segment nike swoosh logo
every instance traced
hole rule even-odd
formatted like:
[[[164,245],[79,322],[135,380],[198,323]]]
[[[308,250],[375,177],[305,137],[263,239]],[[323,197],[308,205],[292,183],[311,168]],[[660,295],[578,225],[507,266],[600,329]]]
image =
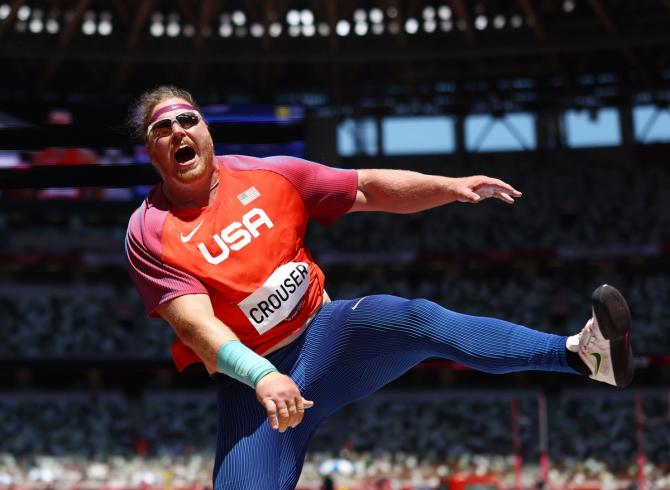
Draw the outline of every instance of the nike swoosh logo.
[[[362,298],[357,301],[354,306],[351,307],[352,310],[355,310],[360,303],[360,302],[364,300],[367,296],[366,296]]]
[[[204,222],[205,221],[201,221],[187,236],[184,236],[181,232],[180,235],[181,240],[183,243],[187,243],[194,235],[200,227]]]
[[[594,373],[594,377],[597,377],[598,374],[601,366],[601,363],[602,359],[600,354],[598,353],[590,353],[590,355],[594,357],[596,361],[596,365]]]

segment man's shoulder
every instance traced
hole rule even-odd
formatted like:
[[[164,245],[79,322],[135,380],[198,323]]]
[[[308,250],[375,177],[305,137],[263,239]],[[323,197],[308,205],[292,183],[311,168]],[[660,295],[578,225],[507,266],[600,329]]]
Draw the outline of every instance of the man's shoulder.
[[[160,248],[160,244],[163,225],[169,213],[169,208],[165,199],[160,191],[160,186],[158,185],[149,191],[146,197],[130,216],[127,228],[126,240],[142,244],[146,247],[152,249],[157,247]]]
[[[298,167],[308,167],[315,164],[314,163],[300,158],[280,155],[262,158],[244,155],[222,155],[216,157],[219,163],[227,169],[233,171],[267,170],[282,174],[294,170]]]

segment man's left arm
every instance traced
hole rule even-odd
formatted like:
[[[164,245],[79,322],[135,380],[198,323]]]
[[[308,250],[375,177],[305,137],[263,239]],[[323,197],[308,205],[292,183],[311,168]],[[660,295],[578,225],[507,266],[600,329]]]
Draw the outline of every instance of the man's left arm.
[[[501,180],[481,175],[457,178],[424,174],[412,171],[383,169],[358,169],[358,183],[355,201],[349,212],[366,211],[382,211],[396,213],[413,213],[457,201],[461,202],[476,203],[491,196],[510,204],[514,203],[514,199],[520,197],[522,193]]]

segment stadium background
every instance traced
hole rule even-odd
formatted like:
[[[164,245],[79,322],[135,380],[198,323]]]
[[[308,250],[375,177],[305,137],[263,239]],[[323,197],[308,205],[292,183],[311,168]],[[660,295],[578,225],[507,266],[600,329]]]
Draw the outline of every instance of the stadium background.
[[[124,269],[123,240],[127,218],[157,177],[124,122],[129,104],[145,89],[171,82],[193,91],[210,123],[219,153],[290,154],[337,166],[406,168],[454,176],[484,173],[505,179],[525,193],[514,208],[487,201],[477,206],[455,205],[413,216],[349,215],[331,229],[311,227],[307,242],[326,272],[328,290],[334,298],[382,292],[433,299],[460,312],[501,317],[559,333],[575,333],[589,316],[589,293],[602,281],[616,285],[631,300],[638,371],[632,387],[620,391],[573,377],[532,373],[502,376],[483,375],[445,361],[427,361],[387,388],[331,417],[314,438],[300,488],[515,488],[670,488],[670,169],[670,4],[667,0],[343,1],[66,1],[13,0],[0,3],[0,488],[208,488],[216,422],[212,384],[200,369],[177,375],[169,359],[170,328],[146,317]]]

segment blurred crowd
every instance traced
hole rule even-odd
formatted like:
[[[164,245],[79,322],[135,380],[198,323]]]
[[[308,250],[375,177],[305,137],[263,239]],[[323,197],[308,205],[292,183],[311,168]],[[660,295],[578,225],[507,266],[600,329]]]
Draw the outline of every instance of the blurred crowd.
[[[638,354],[659,354],[670,352],[670,304],[663,299],[670,297],[670,282],[667,272],[661,271],[639,275],[604,272],[576,272],[570,275],[488,271],[451,273],[428,271],[422,274],[393,271],[383,268],[345,273],[335,271],[327,280],[326,286],[332,298],[348,298],[385,293],[411,298],[422,297],[430,299],[450,309],[468,314],[497,317],[546,331],[567,335],[572,335],[580,330],[591,313],[590,293],[600,282],[617,285],[628,298],[635,322],[633,345]],[[167,359],[170,354],[169,347],[174,335],[170,327],[160,319],[149,319],[134,288],[125,281],[95,283],[90,279],[69,282],[41,283],[0,282],[0,358],[63,358],[101,359],[119,357],[126,359]]]
[[[138,398],[112,392],[18,392],[2,394],[0,404],[0,488],[26,484],[56,488],[199,488],[210,485],[216,429],[214,392],[196,391],[148,391]],[[361,488],[360,483],[389,479],[399,484],[388,488],[434,489],[443,479],[455,474],[492,475],[506,488],[514,484],[515,455],[523,462],[522,483],[529,489],[539,480],[538,393],[530,391],[495,391],[451,390],[444,393],[415,391],[407,392],[383,391],[330,416],[317,432],[311,445],[301,480],[302,488],[317,488],[325,475],[347,483],[347,488]],[[670,410],[667,390],[641,391],[644,422],[641,439],[636,434],[635,393],[601,390],[567,391],[547,399],[550,468],[550,487],[563,488],[570,484],[598,481],[605,488],[623,488],[638,478],[637,461],[641,443],[646,457],[645,476],[655,489],[670,486],[669,458]],[[515,443],[513,405],[518,403],[518,439]]]

